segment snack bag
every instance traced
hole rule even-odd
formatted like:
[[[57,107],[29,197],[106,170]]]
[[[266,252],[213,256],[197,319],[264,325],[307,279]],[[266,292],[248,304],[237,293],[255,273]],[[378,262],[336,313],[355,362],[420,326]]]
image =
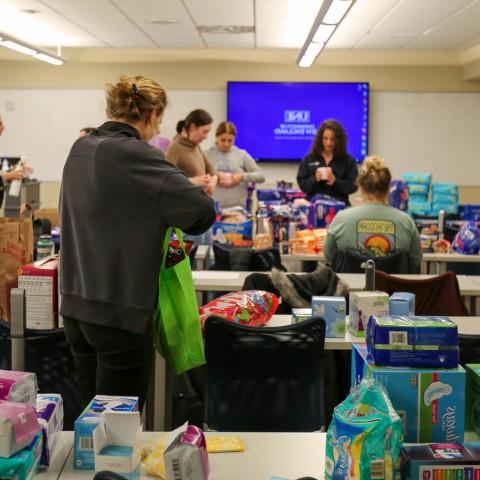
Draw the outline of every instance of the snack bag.
[[[327,432],[325,468],[326,472],[325,478],[338,480],[342,479],[369,480],[373,478],[381,478],[385,480],[394,480],[399,462],[400,450],[402,443],[402,424],[400,418],[393,407],[384,388],[374,380],[362,380],[360,384],[353,388],[347,398],[335,408],[332,420]]]
[[[454,251],[463,254],[478,254],[480,249],[480,231],[475,222],[468,221],[464,223],[464,224],[456,235],[453,242],[452,247]]]
[[[269,292],[257,290],[230,292],[210,302],[199,309],[202,331],[204,328],[206,319],[212,314],[231,321],[249,326],[260,326],[264,324],[273,316],[277,309],[279,304],[279,298],[274,294]]]
[[[179,240],[171,240],[168,246],[168,251],[166,261],[166,266],[169,267],[175,265],[185,258],[184,252],[180,244]],[[185,240],[184,239],[185,253],[189,255],[193,245],[193,241]]]

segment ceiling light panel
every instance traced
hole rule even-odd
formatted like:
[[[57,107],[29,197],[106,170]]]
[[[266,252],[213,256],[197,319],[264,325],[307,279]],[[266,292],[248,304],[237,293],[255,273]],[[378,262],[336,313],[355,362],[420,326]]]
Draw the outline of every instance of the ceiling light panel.
[[[256,0],[255,4],[256,10],[255,14],[256,20],[256,34],[257,48],[301,48],[305,40],[306,33],[310,31],[314,20],[322,3],[322,0]]]
[[[187,9],[196,25],[245,25],[254,26],[254,0],[229,1],[207,0],[184,0]]]
[[[373,33],[393,34],[414,34],[421,35],[422,33],[454,13],[472,1],[470,0],[437,0],[433,1],[404,0],[399,6],[377,24],[373,30]]]

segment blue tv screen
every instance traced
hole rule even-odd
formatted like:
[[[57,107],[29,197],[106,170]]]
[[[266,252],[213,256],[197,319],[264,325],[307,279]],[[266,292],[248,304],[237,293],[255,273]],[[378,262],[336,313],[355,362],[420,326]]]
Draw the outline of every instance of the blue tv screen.
[[[368,148],[369,83],[305,83],[257,82],[227,82],[227,118],[237,126],[236,144],[241,148],[245,149],[258,161],[300,161],[311,149],[315,134],[322,121],[329,119],[338,120],[345,128],[347,135],[347,151],[359,162],[364,161]]]

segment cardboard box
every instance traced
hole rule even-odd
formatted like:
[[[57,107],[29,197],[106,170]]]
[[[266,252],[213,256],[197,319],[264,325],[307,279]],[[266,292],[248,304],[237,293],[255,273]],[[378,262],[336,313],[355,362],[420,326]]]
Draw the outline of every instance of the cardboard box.
[[[350,292],[349,299],[349,330],[353,335],[360,336],[364,336],[368,320],[371,315],[375,315],[384,316],[388,315],[389,309],[389,297],[387,293],[378,291],[360,291],[356,292]]]
[[[36,413],[38,421],[42,429],[43,442],[40,466],[48,467],[57,445],[63,429],[63,421],[64,417],[63,400],[60,394],[38,394],[36,402]]]
[[[106,470],[115,472],[120,474],[127,479],[140,478],[140,437],[142,431],[139,412],[124,412],[106,411],[104,414],[104,421],[98,424],[93,432],[94,457],[95,461],[95,471],[101,471]]]
[[[401,476],[402,480],[446,480],[467,479],[475,480],[480,478],[480,446],[476,445],[463,445],[455,443],[438,443],[440,444],[422,445],[410,445],[402,447],[401,458]]]
[[[99,423],[103,421],[105,411],[125,411],[130,412],[138,410],[138,397],[124,397],[118,396],[96,395],[88,406],[75,422],[74,427],[74,469],[94,470],[95,465],[93,441],[93,432]]]
[[[466,432],[475,432],[480,435],[480,364],[465,364],[466,374],[466,384],[465,429]]]
[[[58,311],[58,290],[57,257],[47,257],[33,263],[22,266],[18,270],[18,287],[25,290],[26,300],[26,327],[32,329],[48,329],[55,328]]]
[[[326,326],[325,337],[332,337],[345,338],[346,321],[346,302],[344,297],[322,296],[312,296],[312,312],[313,316],[319,316],[324,318]]]
[[[457,325],[447,317],[425,316],[380,316],[372,315],[369,319],[366,334],[366,342],[370,360],[377,365],[414,367],[421,368],[455,368],[458,364],[458,336]]]
[[[310,308],[292,308],[292,323],[298,323],[302,321],[310,319],[312,316],[312,309]]]
[[[405,435],[403,441],[412,443],[425,442],[463,442],[464,436],[464,410],[465,370],[460,366],[453,369],[417,369],[405,367],[382,367],[373,365],[367,361],[367,349],[365,345],[353,345],[352,350],[352,367],[351,374],[352,386],[358,384],[362,378],[373,378],[377,380],[385,387],[393,405],[403,422]]]
[[[55,208],[43,208],[41,209],[37,209],[35,212],[35,216],[34,214],[35,219],[47,219],[51,222],[52,226],[60,226],[59,214],[59,210]]]
[[[389,315],[395,315],[406,316],[415,315],[415,294],[407,292],[395,292],[390,296],[389,303]]]

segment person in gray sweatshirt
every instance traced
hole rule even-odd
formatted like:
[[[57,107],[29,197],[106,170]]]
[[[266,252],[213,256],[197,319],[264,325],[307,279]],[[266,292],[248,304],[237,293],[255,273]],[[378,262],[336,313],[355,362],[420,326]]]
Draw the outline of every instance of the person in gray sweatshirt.
[[[245,207],[247,196],[247,187],[250,182],[260,183],[265,181],[265,175],[255,161],[247,151],[239,148],[234,145],[237,132],[234,124],[228,121],[224,121],[219,124],[216,130],[216,140],[215,145],[205,152],[206,156],[214,166],[218,174],[219,181],[213,197],[219,202],[221,208],[226,208],[239,205]]]

